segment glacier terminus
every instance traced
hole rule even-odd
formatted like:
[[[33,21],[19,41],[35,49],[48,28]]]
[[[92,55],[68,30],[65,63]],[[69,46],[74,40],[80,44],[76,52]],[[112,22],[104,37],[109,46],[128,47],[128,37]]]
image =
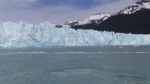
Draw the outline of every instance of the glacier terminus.
[[[63,26],[63,28],[56,28],[55,25],[51,24],[47,22],[43,23],[38,24],[40,25],[35,25],[24,22],[14,23],[16,22],[2,22],[1,20],[0,25],[0,47],[41,47],[68,46],[89,46],[108,45],[149,45],[150,43],[150,35],[146,35],[140,34],[139,35],[135,34],[127,34],[110,32],[91,30],[85,30],[77,29],[79,30],[72,29],[67,26]]]

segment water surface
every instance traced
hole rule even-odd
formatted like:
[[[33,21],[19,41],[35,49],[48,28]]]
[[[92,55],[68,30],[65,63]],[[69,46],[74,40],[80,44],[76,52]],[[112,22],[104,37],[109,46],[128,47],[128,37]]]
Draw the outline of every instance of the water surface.
[[[4,49],[0,49],[0,84],[150,84],[150,46],[98,46],[96,47],[64,47],[42,48],[30,48]]]

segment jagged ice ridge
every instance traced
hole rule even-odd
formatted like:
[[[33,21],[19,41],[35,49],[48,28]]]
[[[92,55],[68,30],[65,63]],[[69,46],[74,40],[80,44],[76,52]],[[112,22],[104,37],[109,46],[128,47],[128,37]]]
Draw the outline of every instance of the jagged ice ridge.
[[[47,23],[42,23],[38,25],[29,24],[24,22],[15,23],[13,22],[2,22],[1,20],[0,25],[0,47],[43,47],[62,46],[88,46],[107,45],[149,45],[150,43],[150,35],[142,35],[126,34],[110,32],[103,32],[91,30],[75,30],[65,26],[62,28],[55,28],[55,25]]]

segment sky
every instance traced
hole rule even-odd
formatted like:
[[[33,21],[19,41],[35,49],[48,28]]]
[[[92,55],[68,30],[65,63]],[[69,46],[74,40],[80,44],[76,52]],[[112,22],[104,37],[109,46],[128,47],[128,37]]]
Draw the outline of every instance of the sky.
[[[139,0],[0,0],[0,20],[3,21],[11,21],[16,22],[23,21],[34,24],[38,24],[42,22],[49,22],[53,24],[60,24],[64,23],[69,20],[78,20],[86,18],[90,16],[91,15],[98,13],[107,13],[112,14],[117,12],[127,6],[133,4]]]

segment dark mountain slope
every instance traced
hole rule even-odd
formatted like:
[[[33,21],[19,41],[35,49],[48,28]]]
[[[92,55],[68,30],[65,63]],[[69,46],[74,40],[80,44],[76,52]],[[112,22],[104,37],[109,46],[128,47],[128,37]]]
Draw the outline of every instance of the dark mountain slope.
[[[120,15],[113,16],[106,20],[102,23],[99,25],[98,25],[94,27],[100,31],[111,31],[125,33],[140,34],[150,34],[150,10],[148,9],[143,9],[141,10],[140,10],[133,14],[118,14]]]
[[[109,31],[123,33],[141,34],[150,34],[150,0],[141,0],[141,1],[131,5],[127,7],[126,7],[117,13],[113,15],[112,15],[105,20],[103,20],[100,24],[94,23],[79,25],[72,25],[71,28],[78,29],[91,29],[101,31]]]
[[[150,34],[150,9],[144,9],[140,10],[134,13],[130,14],[120,14],[109,17],[109,18],[100,24],[93,24],[95,23],[91,24],[83,25],[71,26],[75,29],[91,29],[101,31],[112,31],[121,33],[125,33],[140,34]]]

